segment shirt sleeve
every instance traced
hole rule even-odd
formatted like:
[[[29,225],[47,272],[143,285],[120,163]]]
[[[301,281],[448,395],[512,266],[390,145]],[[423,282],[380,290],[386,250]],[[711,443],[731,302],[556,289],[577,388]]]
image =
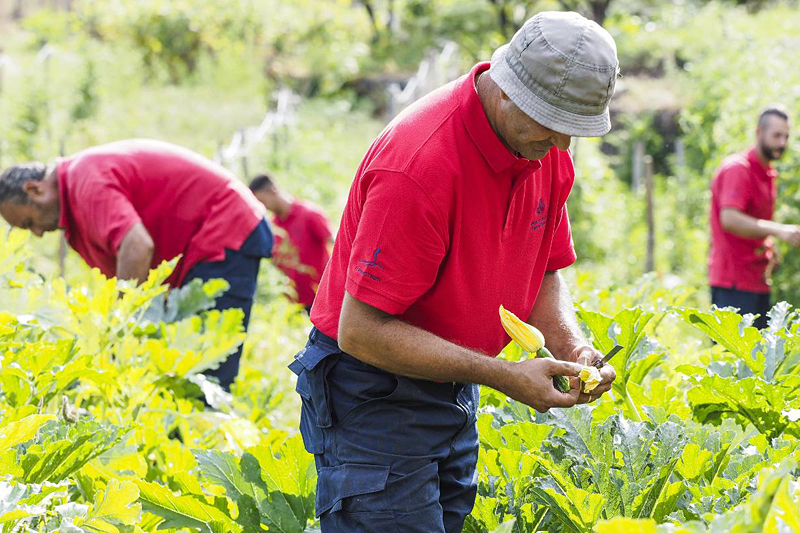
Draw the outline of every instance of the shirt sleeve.
[[[718,176],[719,184],[719,189],[718,189],[720,209],[729,208],[733,208],[744,212],[747,208],[750,200],[750,193],[751,187],[749,171],[742,164],[734,164],[722,170]]]
[[[347,292],[360,301],[394,315],[402,313],[433,285],[448,245],[446,227],[440,214],[429,197],[416,182],[406,175],[398,172],[381,172],[373,175],[368,186],[349,260],[346,287]]]
[[[134,225],[142,221],[131,203],[129,197],[117,184],[101,178],[97,179],[91,176],[87,176],[82,179],[82,185],[79,189],[76,199],[83,208],[89,223],[85,225],[89,233],[88,237],[99,247],[115,257],[122,241]]]
[[[567,206],[564,204],[561,210],[558,224],[555,230],[552,244],[546,270],[549,271],[554,271],[565,268],[573,264],[577,259],[572,238]]]

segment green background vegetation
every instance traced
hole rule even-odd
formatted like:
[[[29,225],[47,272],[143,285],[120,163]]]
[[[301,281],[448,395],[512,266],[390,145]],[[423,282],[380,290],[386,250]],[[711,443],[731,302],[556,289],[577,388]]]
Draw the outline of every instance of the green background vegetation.
[[[273,108],[276,89],[289,87],[302,97],[296,120],[281,133],[280,140],[256,147],[248,164],[249,173],[269,169],[287,190],[320,204],[337,223],[349,183],[362,154],[386,121],[387,85],[409,78],[425,55],[451,40],[460,46],[454,72],[464,72],[476,61],[487,60],[526,18],[542,9],[578,9],[589,15],[603,13],[605,25],[617,40],[623,75],[614,104],[614,131],[602,140],[576,140],[577,181],[570,205],[579,260],[576,270],[595,276],[605,284],[629,284],[645,272],[646,233],[643,191],[631,189],[633,146],[640,141],[654,160],[656,187],[656,271],[659,278],[697,288],[699,301],[706,301],[705,274],[708,234],[708,183],[723,157],[752,145],[758,108],[772,102],[784,102],[794,114],[799,99],[800,75],[794,59],[800,15],[793,4],[766,2],[608,1],[517,2],[493,0],[437,1],[386,0],[360,1],[326,0],[289,2],[266,0],[73,2],[65,9],[36,8],[34,1],[18,22],[6,21],[3,48],[10,62],[3,68],[0,95],[0,164],[35,158],[46,160],[99,143],[127,137],[155,137],[181,144],[211,157],[240,128],[258,124],[266,111]],[[778,219],[789,223],[800,220],[800,178],[797,152],[790,149],[782,161]],[[800,255],[784,248],[785,263],[774,279],[775,297],[795,303],[800,300]],[[682,140],[685,155],[678,161],[675,144]]]
[[[777,309],[770,332],[740,329],[737,315],[682,310],[683,305],[707,310],[708,184],[722,158],[752,145],[758,108],[775,101],[785,103],[796,120],[800,94],[800,72],[794,59],[800,47],[800,13],[795,2],[672,0],[565,0],[522,2],[499,0],[107,0],[0,1],[4,61],[0,78],[0,166],[30,159],[48,160],[92,145],[128,137],[153,137],[181,144],[211,157],[241,128],[257,125],[275,105],[275,91],[288,87],[301,97],[294,120],[252,150],[247,177],[236,162],[231,167],[245,180],[261,170],[270,171],[285,190],[321,205],[336,227],[358,162],[387,120],[387,86],[408,79],[427,55],[450,41],[458,43],[457,73],[490,56],[528,16],[545,9],[575,9],[602,20],[617,41],[623,74],[613,106],[615,130],[603,139],[579,139],[574,146],[577,176],[569,206],[579,262],[568,270],[583,321],[598,348],[620,335],[629,350],[617,359],[621,383],[595,408],[541,416],[486,390],[482,410],[481,494],[468,531],[492,531],[504,518],[516,519],[515,532],[533,531],[537,519],[565,531],[591,531],[598,520],[619,518],[595,531],[655,531],[655,524],[625,522],[640,517],[660,522],[697,520],[728,532],[734,524],[775,522],[765,507],[797,509],[798,487],[790,464],[758,478],[759,470],[798,454],[798,317],[787,308]],[[304,342],[308,319],[279,295],[285,279],[265,261],[240,376],[224,414],[204,412],[186,362],[208,342],[235,334],[235,323],[212,327],[203,321],[157,320],[143,329],[139,313],[159,291],[129,288],[129,303],[102,298],[118,289],[93,275],[74,253],[68,252],[63,280],[58,278],[57,235],[25,240],[14,232],[0,248],[0,311],[0,371],[0,477],[62,483],[58,497],[92,505],[80,520],[101,528],[104,500],[135,501],[162,518],[168,488],[211,515],[237,509],[219,520],[265,519],[262,495],[288,494],[284,517],[302,531],[313,484],[309,460],[295,438],[298,403],[286,365]],[[654,158],[656,251],[654,272],[645,273],[646,229],[643,189],[633,187],[632,153],[637,142]],[[32,466],[79,433],[104,452],[101,457],[73,455],[70,472],[36,477],[8,466],[24,455]],[[800,146],[796,132],[782,162],[777,219],[800,223]],[[783,248],[784,264],[773,279],[776,298],[800,305],[800,252]],[[85,408],[103,428],[52,426],[50,418],[22,419],[68,410]],[[221,482],[222,470],[250,476],[257,465],[280,483],[249,487]],[[6,440],[9,425],[38,439],[34,446]],[[117,508],[111,522],[123,532],[133,519]],[[178,328],[194,340],[172,338],[152,328]],[[89,377],[54,380],[67,368]],[[631,448],[622,456],[602,452],[622,444]],[[142,530],[151,531],[160,520],[150,513]],[[256,508],[251,509],[241,490],[252,490]],[[44,363],[36,352],[59,355]],[[505,357],[525,356],[510,346]],[[540,515],[543,505],[561,514]]]

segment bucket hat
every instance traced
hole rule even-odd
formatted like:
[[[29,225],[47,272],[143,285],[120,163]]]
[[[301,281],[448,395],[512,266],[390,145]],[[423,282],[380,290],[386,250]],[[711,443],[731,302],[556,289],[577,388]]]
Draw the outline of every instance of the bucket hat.
[[[491,60],[489,74],[515,105],[538,123],[557,132],[572,136],[589,137],[605,135],[611,128],[608,105],[614,92],[619,69],[615,42],[609,33],[596,23],[574,12],[542,12],[528,20],[509,42],[495,51]]]

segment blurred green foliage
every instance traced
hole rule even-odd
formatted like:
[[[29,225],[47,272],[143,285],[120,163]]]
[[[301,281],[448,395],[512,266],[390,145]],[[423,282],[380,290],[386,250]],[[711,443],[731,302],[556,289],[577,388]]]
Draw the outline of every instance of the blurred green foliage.
[[[532,3],[503,0],[220,0],[212,3],[199,0],[120,0],[105,2],[74,0],[71,11],[40,10],[30,14],[4,44],[13,66],[3,69],[0,108],[0,165],[24,159],[52,160],[63,148],[68,154],[91,145],[127,137],[155,137],[178,143],[211,157],[240,128],[257,124],[272,104],[273,90],[287,85],[305,97],[295,121],[252,152],[247,172],[270,171],[285,190],[321,205],[336,226],[357,164],[385,121],[376,95],[359,92],[358,84],[370,79],[373,92],[384,92],[388,82],[409,77],[426,53],[450,40],[459,44],[457,71],[465,72],[475,61],[485,60],[531,15],[545,9],[577,9],[595,17],[605,0],[538,0]],[[708,185],[722,158],[752,145],[758,108],[777,100],[794,109],[800,97],[800,77],[792,54],[798,49],[800,14],[792,3],[685,0],[611,0],[604,8],[605,25],[617,41],[623,75],[615,102],[615,130],[601,141],[582,139],[575,144],[577,175],[570,210],[580,269],[612,284],[625,284],[644,274],[646,233],[643,191],[631,191],[632,151],[638,141],[654,159],[656,190],[656,273],[665,279],[676,276],[705,295],[708,236]],[[800,223],[800,157],[790,150],[779,164],[781,175],[778,220]],[[784,248],[785,263],[774,279],[775,297],[800,304],[800,254]],[[685,147],[682,166],[674,151],[679,138]],[[54,250],[53,241],[45,240],[44,249]],[[37,265],[40,271],[51,272],[53,267]]]

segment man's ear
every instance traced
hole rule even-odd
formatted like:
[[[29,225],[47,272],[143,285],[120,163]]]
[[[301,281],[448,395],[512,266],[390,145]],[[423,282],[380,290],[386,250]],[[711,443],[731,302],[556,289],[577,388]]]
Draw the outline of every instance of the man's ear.
[[[22,184],[22,189],[28,196],[29,200],[37,199],[44,194],[44,185],[43,181],[33,180],[28,180]]]

